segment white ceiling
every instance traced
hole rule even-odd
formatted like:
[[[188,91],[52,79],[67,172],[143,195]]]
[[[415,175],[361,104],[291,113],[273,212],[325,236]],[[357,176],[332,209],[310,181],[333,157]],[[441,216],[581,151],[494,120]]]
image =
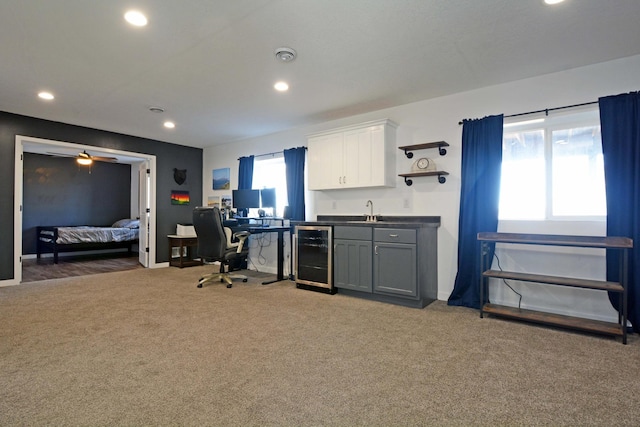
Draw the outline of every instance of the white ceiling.
[[[550,7],[538,0],[207,0],[0,0],[0,110],[62,122],[197,147],[203,147],[235,141],[435,97],[605,61],[640,54],[640,0],[567,0],[562,4]],[[122,16],[132,6],[146,13],[150,24],[143,28],[130,27]],[[274,49],[284,46],[296,49],[299,57],[292,63],[277,62]],[[272,85],[282,78],[291,85],[288,93],[277,93]],[[52,91],[57,99],[46,103],[35,96],[42,89]],[[178,127],[170,131],[161,126],[164,120],[173,120]],[[148,111],[152,105],[166,109],[162,115]]]

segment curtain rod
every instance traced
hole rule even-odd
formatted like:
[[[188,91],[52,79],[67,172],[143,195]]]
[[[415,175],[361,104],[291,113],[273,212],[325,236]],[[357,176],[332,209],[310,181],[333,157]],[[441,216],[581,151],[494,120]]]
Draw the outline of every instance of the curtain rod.
[[[559,107],[550,108],[521,113],[508,115],[503,116],[506,118],[522,116],[532,114],[540,113],[544,112],[547,117],[550,111],[552,111],[567,109],[590,105],[594,104],[598,104],[598,101],[592,101],[590,102],[582,103]],[[459,126],[463,124],[464,120],[469,120],[465,119],[459,122]]]
[[[272,156],[278,154],[283,154],[284,150],[280,151],[278,151],[267,153],[257,155],[253,155],[254,159],[255,157],[259,157]],[[308,147],[297,147],[300,148],[304,148],[306,149]],[[240,160],[240,158],[237,159]],[[247,157],[249,156],[244,156]]]

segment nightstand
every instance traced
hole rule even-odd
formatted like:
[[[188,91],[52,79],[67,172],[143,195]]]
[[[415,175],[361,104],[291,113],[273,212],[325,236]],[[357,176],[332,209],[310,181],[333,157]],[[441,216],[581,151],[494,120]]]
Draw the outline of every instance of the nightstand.
[[[177,235],[168,235],[169,243],[169,260],[170,266],[175,266],[180,268],[198,265],[202,265],[203,263],[201,259],[197,258],[197,236]],[[174,256],[174,248],[177,248],[177,256]]]

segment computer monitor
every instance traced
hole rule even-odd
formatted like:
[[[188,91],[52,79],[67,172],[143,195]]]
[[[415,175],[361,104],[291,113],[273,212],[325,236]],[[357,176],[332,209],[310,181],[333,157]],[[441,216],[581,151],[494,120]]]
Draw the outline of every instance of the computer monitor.
[[[260,190],[261,198],[261,208],[271,208],[275,209],[276,205],[276,188],[266,188]]]
[[[240,189],[238,190],[232,190],[232,205],[234,208],[241,209],[260,208],[260,191],[251,189]]]

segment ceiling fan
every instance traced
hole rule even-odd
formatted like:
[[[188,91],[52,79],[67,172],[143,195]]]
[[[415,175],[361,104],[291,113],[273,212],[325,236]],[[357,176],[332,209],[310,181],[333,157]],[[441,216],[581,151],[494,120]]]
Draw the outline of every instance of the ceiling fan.
[[[112,157],[92,156],[84,150],[76,155],[67,154],[59,153],[47,153],[54,156],[67,157],[72,157],[76,159],[77,163],[84,165],[91,165],[93,161],[110,162],[115,162],[119,159]]]

